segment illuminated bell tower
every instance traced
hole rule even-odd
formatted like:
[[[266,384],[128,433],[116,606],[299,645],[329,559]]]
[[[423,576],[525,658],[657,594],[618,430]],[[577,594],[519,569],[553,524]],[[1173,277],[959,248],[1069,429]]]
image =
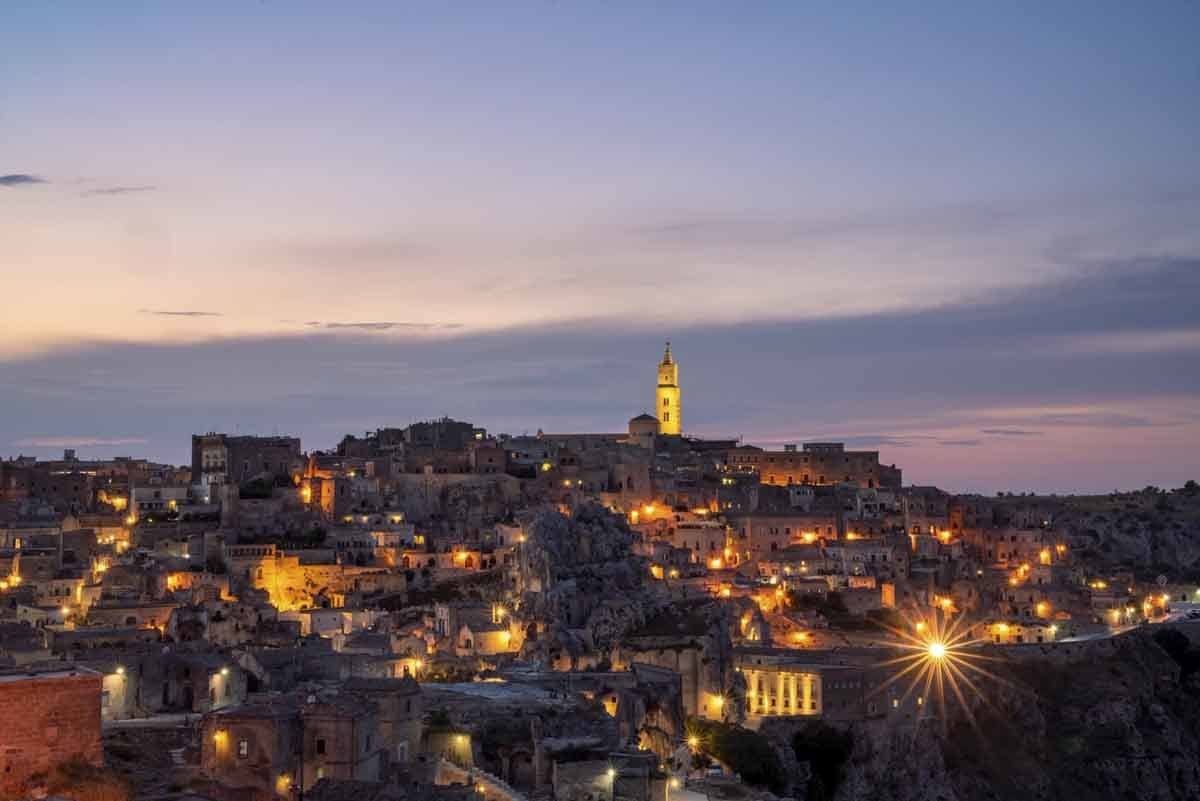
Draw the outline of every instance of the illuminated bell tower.
[[[656,393],[655,415],[660,422],[659,433],[665,435],[679,435],[681,431],[680,389],[678,379],[678,366],[673,360],[669,341],[668,340],[663,358],[658,367],[658,375]]]

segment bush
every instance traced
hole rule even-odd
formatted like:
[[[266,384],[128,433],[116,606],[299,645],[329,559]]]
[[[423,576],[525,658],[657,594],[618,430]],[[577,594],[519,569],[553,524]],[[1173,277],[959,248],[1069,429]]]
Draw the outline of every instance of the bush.
[[[72,761],[60,765],[53,769],[46,780],[46,788],[48,795],[68,798],[74,801],[129,801],[132,797],[132,787],[127,781],[105,768],[97,767],[82,761]]]
[[[793,739],[793,747],[798,760],[810,762],[812,774],[805,798],[815,801],[833,798],[844,777],[845,765],[853,749],[853,738],[850,732],[835,728],[824,723],[815,722],[807,725],[796,733]]]
[[[783,793],[787,784],[780,758],[766,737],[756,732],[731,724],[696,718],[691,718],[688,724],[689,737],[694,734],[702,741],[700,750],[714,757],[731,768],[748,784],[765,787],[774,793]]]

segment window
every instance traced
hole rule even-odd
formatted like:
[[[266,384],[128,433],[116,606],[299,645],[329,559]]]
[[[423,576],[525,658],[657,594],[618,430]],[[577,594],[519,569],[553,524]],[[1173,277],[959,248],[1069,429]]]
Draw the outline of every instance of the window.
[[[670,412],[664,412],[663,421],[664,422],[669,422],[670,420]]]
[[[238,740],[238,756],[245,759],[248,755],[249,749],[249,744],[247,739],[243,738]]]
[[[322,755],[326,753],[326,743],[324,739],[316,739],[316,753]]]

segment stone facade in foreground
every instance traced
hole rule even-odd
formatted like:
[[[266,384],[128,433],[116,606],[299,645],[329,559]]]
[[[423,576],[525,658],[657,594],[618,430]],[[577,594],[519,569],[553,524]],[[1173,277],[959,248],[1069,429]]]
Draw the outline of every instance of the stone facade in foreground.
[[[0,721],[4,722],[0,736],[0,798],[23,797],[38,775],[47,774],[57,766],[78,760],[94,765],[103,765],[101,738],[101,675],[86,668],[43,673],[0,675]]]

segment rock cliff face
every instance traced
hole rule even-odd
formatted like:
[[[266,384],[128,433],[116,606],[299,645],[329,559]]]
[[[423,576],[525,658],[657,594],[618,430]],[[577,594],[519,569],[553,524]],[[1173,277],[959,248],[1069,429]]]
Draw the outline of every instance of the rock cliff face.
[[[1056,515],[1056,522],[1065,531],[1076,555],[1091,564],[1115,568],[1132,566],[1142,574],[1163,573],[1176,578],[1184,578],[1179,572],[1200,578],[1200,494],[1139,492],[1102,497],[1064,499],[1062,511]]]
[[[1094,799],[1098,801],[1177,801],[1200,798],[1200,688],[1195,675],[1183,678],[1179,664],[1144,631],[1080,650],[1065,660],[1049,650],[1018,661],[986,663],[996,678],[980,682],[981,696],[967,691],[972,715],[953,702],[949,719],[876,728],[869,724],[853,726],[853,751],[843,768],[841,781],[832,797],[845,800],[928,801]],[[803,799],[806,787],[799,786],[796,795]]]
[[[622,518],[596,505],[579,507],[569,519],[553,509],[539,510],[525,526],[527,540],[519,548],[515,579],[520,597],[519,614],[525,624],[537,624],[545,634],[534,641],[528,641],[523,658],[541,658],[545,661],[547,646],[552,651],[562,650],[576,656],[585,652],[606,653],[625,631],[641,624],[655,604],[645,584],[647,569],[644,560],[632,555],[634,536]]]

